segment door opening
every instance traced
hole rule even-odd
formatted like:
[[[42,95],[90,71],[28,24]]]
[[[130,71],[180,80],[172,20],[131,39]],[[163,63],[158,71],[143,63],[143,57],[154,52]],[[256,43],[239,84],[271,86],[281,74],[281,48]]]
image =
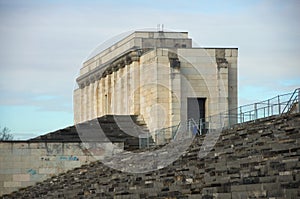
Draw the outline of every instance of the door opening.
[[[192,119],[196,122],[198,126],[198,130],[202,133],[206,132],[205,121],[205,104],[206,98],[188,98],[187,101],[187,117],[188,119]]]

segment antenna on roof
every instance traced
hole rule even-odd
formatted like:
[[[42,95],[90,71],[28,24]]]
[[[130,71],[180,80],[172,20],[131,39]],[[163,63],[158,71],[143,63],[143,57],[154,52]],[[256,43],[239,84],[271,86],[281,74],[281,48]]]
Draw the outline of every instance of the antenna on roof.
[[[157,31],[159,32],[163,32],[164,30],[164,24],[157,24]]]

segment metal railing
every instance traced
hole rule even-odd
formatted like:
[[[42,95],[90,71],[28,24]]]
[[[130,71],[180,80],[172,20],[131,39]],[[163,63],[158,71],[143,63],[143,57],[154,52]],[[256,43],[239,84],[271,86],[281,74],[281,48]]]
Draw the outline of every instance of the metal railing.
[[[282,114],[285,113],[291,113],[293,109],[294,108],[295,108],[295,112],[300,112],[300,88],[297,88],[293,93],[290,98],[288,102],[282,112]]]
[[[207,133],[211,130],[216,129],[222,129],[230,127],[236,124],[252,121],[258,119],[276,115],[280,115],[289,113],[294,112],[300,112],[300,88],[296,88],[294,92],[289,93],[280,95],[266,100],[251,104],[241,106],[237,108],[224,112],[204,118],[202,118],[197,121],[190,119],[185,122],[182,122],[177,125],[161,129],[155,131],[154,135],[156,144],[161,145],[165,144],[176,138],[179,128],[186,128],[187,134],[185,135],[189,135],[197,133],[201,135]]]
[[[158,145],[162,145],[167,143],[171,141],[171,140],[176,138],[177,132],[181,124],[180,123],[177,125],[165,128],[160,129],[155,131],[154,135],[156,144]]]
[[[255,103],[241,106],[218,114],[210,116],[206,118],[203,118],[198,121],[199,129],[203,131],[211,128],[211,120],[218,126],[227,127],[237,124],[255,120],[262,118],[279,115],[286,114],[293,112],[300,112],[300,88],[297,88],[292,92],[276,96],[272,98]]]
[[[270,99],[256,103],[250,105],[238,107],[237,115],[238,123],[240,123],[261,118],[263,118],[275,115],[280,115],[287,112],[289,108],[288,107],[291,102],[291,95],[293,95],[293,93],[286,93],[288,94],[279,95]],[[294,94],[297,91],[295,90]],[[299,88],[298,91],[299,93]]]

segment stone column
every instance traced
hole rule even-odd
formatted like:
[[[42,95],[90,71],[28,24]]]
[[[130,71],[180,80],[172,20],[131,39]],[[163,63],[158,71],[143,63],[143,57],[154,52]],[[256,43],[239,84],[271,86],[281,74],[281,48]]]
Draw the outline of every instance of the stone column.
[[[81,99],[80,104],[81,102],[80,107],[81,107],[80,112],[80,118],[79,122],[80,122],[84,121],[85,111],[85,99],[86,101],[85,94],[85,87],[81,88],[80,89]]]
[[[129,73],[130,78],[128,79],[129,83],[128,81],[129,86],[129,90],[128,95],[129,93],[129,99],[128,97],[129,101],[129,114],[134,114],[134,95],[135,97],[134,90],[135,92],[134,87],[134,67],[132,62],[131,64],[126,67],[129,67]]]
[[[180,111],[181,105],[180,107],[181,101],[180,103],[181,95],[181,83],[180,78],[181,80],[180,73],[180,69],[175,68],[171,68],[170,79],[170,86],[171,90],[169,98],[171,102],[170,103],[170,126],[174,126],[179,124],[180,122]]]
[[[125,114],[124,109],[124,108],[126,105],[124,104],[125,100],[124,97],[125,99],[124,90],[124,68],[120,68],[118,72],[119,72],[118,81],[118,113],[122,115],[123,114]]]
[[[84,120],[84,121],[88,120],[89,105],[89,99],[90,101],[89,96],[89,83],[87,83],[85,87],[85,105],[84,103],[85,108],[84,113],[85,111]]]
[[[112,114],[112,110],[111,112],[112,108],[112,83],[113,85],[112,78],[112,74],[111,74],[107,76],[107,94],[105,102],[106,106],[106,114]]]
[[[155,102],[160,106],[155,106],[157,107],[156,114],[156,118],[157,118],[154,123],[154,128],[156,129],[160,129],[171,126],[171,114],[170,105],[172,102],[172,87],[170,77],[170,64],[168,56],[168,51],[166,50],[157,50],[157,56],[156,54],[158,65],[157,63],[156,69],[157,67],[156,75],[157,73],[157,90],[156,97],[157,101]],[[171,133],[169,130],[165,135],[167,139],[171,137]],[[163,116],[163,118],[159,117]]]
[[[130,66],[131,65],[126,65],[125,70],[124,70],[126,74],[126,82],[124,83],[125,85],[125,90],[124,88],[125,92],[124,94],[125,96],[125,103],[124,103],[126,107],[125,106],[125,110],[126,114],[130,115],[130,108],[132,105],[130,104],[131,90],[130,77],[131,79]]]
[[[74,119],[74,123],[76,124],[80,122],[81,120],[81,111],[82,107],[81,109],[82,99],[82,89],[78,88],[74,90],[73,97],[73,105]]]
[[[97,86],[96,93],[96,105],[97,103],[96,107],[95,112],[97,118],[98,118],[100,114],[99,115],[100,111],[101,97],[101,91],[100,89],[101,83],[100,79],[96,81],[96,86],[97,84],[96,88]]]
[[[103,105],[103,101],[105,93],[104,88],[104,78],[100,78],[102,79],[98,80],[98,103],[97,116],[99,117],[103,116],[104,112]]]
[[[114,100],[115,98],[114,105],[114,113],[118,115],[122,112],[120,111],[121,105],[121,88],[120,90],[121,84],[121,71],[120,69],[115,72],[114,71],[115,76],[114,83],[115,81],[114,86],[115,90],[114,91]]]
[[[94,81],[96,82],[92,83],[92,90],[93,88],[92,93],[93,103],[91,108],[92,110],[92,114],[91,119],[97,118],[98,101],[98,81]]]
[[[91,120],[92,118],[93,112],[94,96],[93,91],[94,93],[94,85],[91,81],[89,88],[89,107],[88,112],[89,112],[88,116],[89,114],[88,119]]]
[[[218,100],[219,112],[227,112],[227,114],[229,114],[228,109],[228,70],[227,66],[222,67],[218,66],[218,75],[217,73],[218,80],[219,96]],[[224,116],[225,124],[229,124],[229,119],[227,115],[225,118]]]
[[[121,87],[122,89],[121,90],[122,94],[121,98],[122,102],[122,114],[124,114],[128,115],[128,81],[127,77],[128,79],[128,74],[127,70],[128,70],[127,66],[126,66],[120,70],[122,70],[122,83]]]
[[[140,67],[139,62],[135,61],[131,64],[132,74],[131,82],[133,98],[133,106],[131,114],[138,115],[140,114]]]
[[[111,114],[116,114],[116,107],[117,101],[116,97],[117,99],[116,85],[117,73],[114,71],[111,75]]]
[[[103,85],[103,89],[104,93],[103,97],[102,101],[103,99],[103,114],[106,115],[108,114],[107,109],[108,93],[108,76],[106,76],[105,78],[104,76]]]

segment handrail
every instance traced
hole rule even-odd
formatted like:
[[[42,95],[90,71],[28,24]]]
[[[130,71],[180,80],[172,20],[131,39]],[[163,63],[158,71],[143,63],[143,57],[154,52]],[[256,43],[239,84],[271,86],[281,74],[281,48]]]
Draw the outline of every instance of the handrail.
[[[203,118],[199,118],[199,126],[204,125],[206,130],[212,128],[208,126],[213,119],[216,126],[225,128],[236,124],[255,120],[261,118],[277,115],[281,115],[284,113],[289,113],[293,105],[298,101],[298,112],[300,112],[300,88],[297,88],[292,92],[284,94],[278,95],[269,99],[258,102],[237,107],[237,108],[233,109]],[[200,132],[204,129],[199,128]],[[223,119],[218,119],[219,116]]]
[[[299,103],[300,100],[298,99],[300,96],[300,88],[299,88],[295,89],[295,90],[291,96],[287,104],[284,108],[282,114],[285,113],[286,108],[288,113],[289,112],[292,105],[298,100]],[[293,103],[290,103],[291,102]]]
[[[190,125],[192,122],[193,126],[192,133],[196,125],[199,134],[205,134],[210,129],[217,129],[230,127],[233,125],[246,122],[253,121],[257,119],[277,115],[281,115],[285,113],[289,113],[296,102],[298,102],[298,112],[300,112],[300,88],[297,88],[292,92],[284,94],[278,95],[272,98],[258,102],[237,107],[238,108],[233,109],[203,118],[200,118],[199,121],[195,122],[194,119],[189,119],[185,122],[181,122],[177,125],[165,128],[160,129],[155,131],[155,135],[156,140],[161,139],[159,144],[163,144],[167,143],[172,140],[176,139],[180,126],[187,125],[187,133],[191,133]],[[170,134],[168,135],[169,139],[166,138],[166,133]]]
[[[172,131],[172,139],[175,140],[177,135],[177,133],[179,129],[181,123],[179,121],[179,124],[178,124],[176,129],[174,133]]]
[[[279,95],[276,96],[268,99],[264,100],[254,103],[244,105],[237,107],[240,108],[241,108],[254,105],[255,104],[264,104],[264,102],[266,102],[274,100],[280,98],[280,97],[289,96],[295,92],[296,91],[288,93],[287,93]]]

